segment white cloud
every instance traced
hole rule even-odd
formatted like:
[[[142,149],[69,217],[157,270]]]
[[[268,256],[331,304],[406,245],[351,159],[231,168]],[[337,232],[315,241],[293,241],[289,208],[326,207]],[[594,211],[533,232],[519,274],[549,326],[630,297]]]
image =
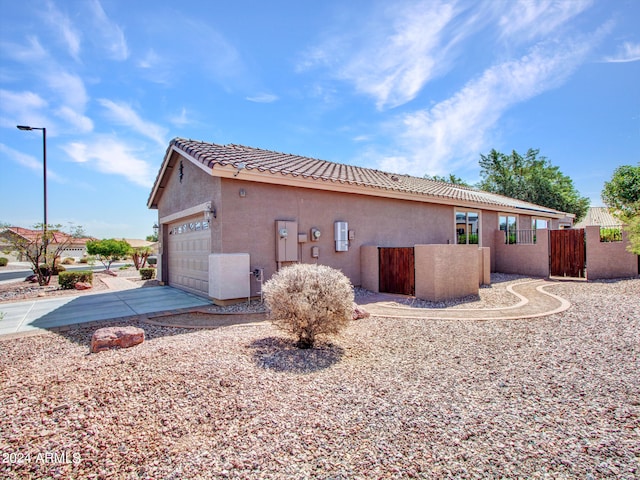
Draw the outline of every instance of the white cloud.
[[[592,6],[593,0],[518,0],[505,3],[500,2],[495,4],[495,8],[502,8],[506,5],[510,8],[500,17],[499,24],[503,37],[508,37],[509,41],[518,40],[525,41],[543,37],[553,33],[562,25]]]
[[[0,143],[0,156],[8,159],[36,173],[41,177],[43,172],[43,164],[41,160],[38,160],[33,156],[25,154]],[[47,179],[62,183],[66,183],[66,179],[65,179],[59,175],[47,165]]]
[[[172,124],[178,127],[182,127],[189,124],[191,122],[190,121],[187,115],[187,110],[183,107],[178,115],[171,117],[169,120]]]
[[[254,96],[246,97],[247,102],[248,101],[258,103],[272,103],[278,100],[278,96],[273,94],[265,93],[260,93]]]
[[[557,50],[541,45],[535,47],[526,55],[517,60],[498,64],[488,69],[479,77],[469,82],[452,97],[437,104],[430,109],[404,115],[393,128],[400,133],[406,155],[386,158],[380,161],[380,169],[417,175],[429,174],[445,174],[462,165],[468,165],[477,161],[478,154],[488,143],[488,137],[504,112],[514,105],[529,99],[564,82],[583,61],[593,44],[582,39]]]
[[[603,60],[606,62],[615,63],[621,63],[639,61],[640,59],[640,43],[625,42],[622,46],[618,48],[618,51],[616,55],[607,57]]]
[[[60,98],[60,106],[55,109],[55,114],[64,121],[75,131],[79,131],[85,133],[93,130],[93,122],[85,113],[89,99],[83,80],[77,75],[61,70],[54,66],[49,71],[45,78],[48,85]]]
[[[47,53],[40,43],[38,38],[33,36],[28,36],[27,39],[28,45],[24,45],[15,43],[5,42],[0,43],[0,50],[2,50],[3,54],[10,58],[23,63],[36,62],[44,59],[47,57]]]
[[[63,14],[54,4],[51,0],[46,2],[47,9],[46,20],[58,31],[67,47],[69,53],[74,59],[78,60],[81,47],[80,36],[79,32],[74,27],[68,16]]]
[[[110,20],[103,8],[99,0],[92,0],[89,5],[91,10],[96,31],[100,38],[99,43],[107,51],[110,58],[118,61],[126,60],[129,56],[129,50],[125,36],[120,26]]]
[[[41,112],[49,105],[42,97],[35,93],[29,91],[21,92],[16,92],[0,89],[0,112],[3,112],[0,116],[0,125],[7,127],[14,128],[18,124],[30,124],[34,126],[48,125],[47,117]]]
[[[63,104],[75,110],[84,112],[89,99],[83,80],[79,76],[54,67],[50,69],[44,77],[48,85],[61,99]]]
[[[132,183],[147,188],[152,186],[154,177],[150,164],[136,156],[135,150],[128,145],[113,138],[107,137],[97,137],[91,143],[81,142],[70,143],[63,147],[72,161],[87,165],[102,173],[119,175],[123,176]]]
[[[377,18],[368,19],[360,26],[353,27],[353,34],[338,36],[334,35],[322,45],[310,49],[298,66],[298,72],[319,65],[331,68],[337,77],[354,85],[357,91],[373,98],[378,109],[391,108],[404,104],[414,99],[427,82],[445,71],[450,63],[444,60],[449,49],[465,35],[459,34],[451,36],[451,23],[459,12],[451,2],[431,1],[405,5],[393,4]]]
[[[166,136],[168,130],[152,122],[143,120],[133,109],[131,106],[123,102],[117,103],[107,99],[99,99],[98,101],[108,112],[113,121],[121,125],[127,126],[157,143],[164,148],[167,144]]]
[[[18,116],[17,121],[21,123],[42,123],[53,131],[61,131],[61,128],[53,128],[53,119],[46,116],[41,112],[50,108],[53,114],[64,121],[74,131],[87,132],[93,130],[93,121],[85,115],[89,97],[83,79],[78,75],[62,68],[44,49],[36,37],[27,37],[28,45],[11,45],[12,58],[26,65],[29,69],[33,69],[33,76],[40,87],[40,94],[28,92],[19,93],[4,91],[3,100],[0,104],[0,110]]]
[[[92,120],[88,117],[78,112],[67,106],[64,106],[55,111],[57,116],[73,127],[76,132],[81,133],[85,133],[93,131],[94,125]]]
[[[137,62],[137,65],[139,68],[148,69],[157,67],[161,62],[161,57],[156,53],[154,49],[150,49],[147,53],[142,59]]]

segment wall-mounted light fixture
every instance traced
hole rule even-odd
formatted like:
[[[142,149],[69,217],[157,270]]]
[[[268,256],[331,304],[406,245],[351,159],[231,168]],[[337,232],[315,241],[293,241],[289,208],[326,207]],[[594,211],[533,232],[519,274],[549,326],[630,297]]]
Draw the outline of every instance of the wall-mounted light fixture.
[[[246,167],[246,164],[243,162],[239,162],[241,163],[236,164],[237,171],[235,172],[233,176],[236,177],[237,177],[241,170]]]
[[[239,189],[239,196],[242,198],[246,197],[247,194],[245,189],[244,188],[240,188],[242,189]]]
[[[215,207],[212,207],[211,202],[208,202],[205,207],[204,212],[204,217],[205,221],[210,221],[212,217],[217,219],[217,213]]]
[[[153,227],[154,234],[156,237],[157,238],[159,230],[159,227],[157,223],[154,223]]]

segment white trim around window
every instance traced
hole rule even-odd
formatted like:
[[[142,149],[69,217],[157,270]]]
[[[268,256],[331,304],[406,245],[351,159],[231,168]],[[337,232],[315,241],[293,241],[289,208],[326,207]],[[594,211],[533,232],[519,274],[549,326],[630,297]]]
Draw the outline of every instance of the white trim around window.
[[[455,234],[454,236],[456,244],[476,244],[481,247],[481,235],[482,231],[481,224],[481,212],[478,210],[463,208],[454,208],[454,224]]]

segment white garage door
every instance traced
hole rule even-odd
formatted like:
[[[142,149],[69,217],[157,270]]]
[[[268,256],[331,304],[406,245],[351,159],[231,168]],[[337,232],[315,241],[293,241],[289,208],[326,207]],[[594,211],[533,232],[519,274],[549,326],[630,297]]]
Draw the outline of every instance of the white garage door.
[[[203,221],[201,214],[197,216],[186,218],[169,225],[168,256],[168,279],[169,285],[203,295],[208,296],[208,261],[211,250],[211,233],[208,222]]]

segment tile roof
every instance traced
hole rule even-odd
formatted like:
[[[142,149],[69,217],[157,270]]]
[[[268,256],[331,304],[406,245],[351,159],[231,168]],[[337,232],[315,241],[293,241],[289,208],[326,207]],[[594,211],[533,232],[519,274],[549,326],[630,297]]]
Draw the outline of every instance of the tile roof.
[[[170,142],[168,153],[174,148],[210,168],[217,166],[228,166],[261,172],[268,174],[299,177],[311,180],[337,182],[375,189],[379,189],[429,197],[435,202],[439,199],[445,199],[462,203],[482,204],[487,206],[512,208],[542,213],[555,214],[562,213],[555,210],[515,199],[467,187],[400,174],[395,174],[374,169],[343,164],[312,158],[232,144],[222,145],[180,138],[175,138]],[[161,169],[151,195],[153,196],[162,173]]]
[[[49,230],[51,237],[51,243],[62,243],[67,242],[75,244],[84,244],[88,241],[96,239],[92,238],[76,238],[64,232],[57,230]],[[36,230],[19,227],[7,227],[5,230],[21,237],[31,242],[40,239],[42,235],[42,230]]]
[[[574,226],[577,228],[583,228],[586,226],[604,226],[608,227],[621,226],[622,222],[611,214],[608,208],[604,207],[590,207],[584,219]]]

